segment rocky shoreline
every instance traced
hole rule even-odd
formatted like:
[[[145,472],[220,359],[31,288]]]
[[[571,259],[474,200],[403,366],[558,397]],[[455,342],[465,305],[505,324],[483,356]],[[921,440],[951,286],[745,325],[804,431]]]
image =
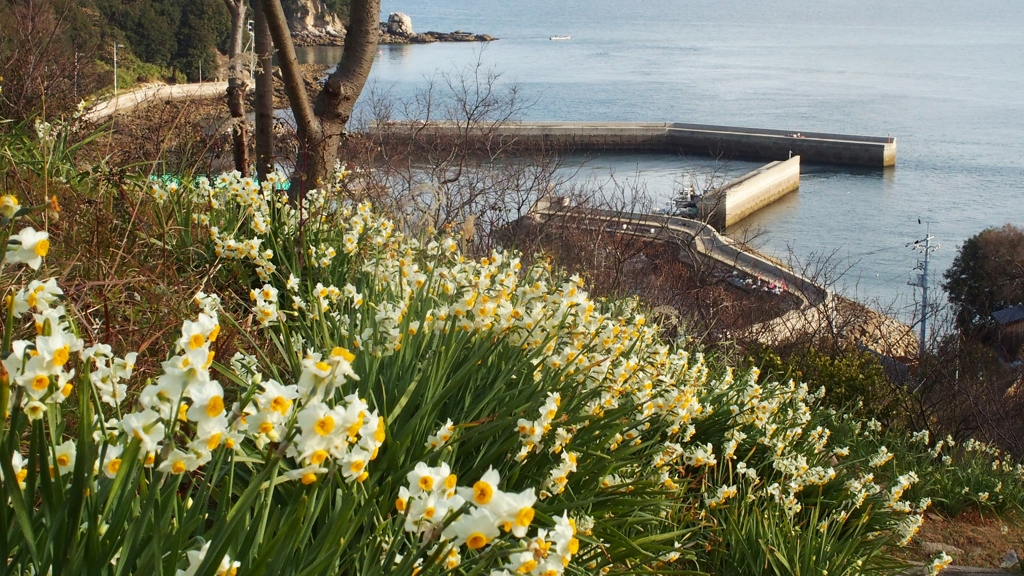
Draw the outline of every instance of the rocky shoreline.
[[[381,44],[415,44],[439,42],[489,42],[498,39],[485,34],[477,34],[469,33],[458,30],[453,32],[447,33],[432,31],[413,35],[408,37],[402,36],[398,36],[382,31],[378,43]]]
[[[380,34],[378,44],[422,44],[438,42],[488,42],[499,39],[486,34],[477,34],[460,30],[452,32],[444,32],[430,31],[422,33],[417,33],[413,30],[411,18],[402,13],[390,13],[388,20],[380,23]],[[344,44],[345,32],[344,27],[332,26],[307,26],[300,30],[292,29],[294,44],[302,46],[340,46]]]

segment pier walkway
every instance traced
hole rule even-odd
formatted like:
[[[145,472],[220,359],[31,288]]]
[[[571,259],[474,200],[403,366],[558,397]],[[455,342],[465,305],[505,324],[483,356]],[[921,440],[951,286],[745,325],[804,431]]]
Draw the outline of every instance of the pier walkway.
[[[527,217],[546,223],[561,217],[572,217],[576,225],[599,227],[618,233],[674,243],[715,261],[730,269],[752,276],[758,277],[781,286],[801,300],[801,309],[817,307],[829,301],[832,296],[831,292],[817,285],[810,280],[782,266],[751,252],[745,251],[730,239],[718,233],[715,228],[701,221],[672,216],[645,214],[631,214],[599,209],[569,209],[547,198],[538,201],[530,210]]]

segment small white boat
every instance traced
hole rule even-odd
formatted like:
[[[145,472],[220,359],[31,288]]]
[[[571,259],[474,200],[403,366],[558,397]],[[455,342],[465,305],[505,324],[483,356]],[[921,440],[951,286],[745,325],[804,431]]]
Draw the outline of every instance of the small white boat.
[[[568,35],[564,35],[566,36],[554,36],[550,37],[550,40],[555,41],[569,40],[572,37]]]

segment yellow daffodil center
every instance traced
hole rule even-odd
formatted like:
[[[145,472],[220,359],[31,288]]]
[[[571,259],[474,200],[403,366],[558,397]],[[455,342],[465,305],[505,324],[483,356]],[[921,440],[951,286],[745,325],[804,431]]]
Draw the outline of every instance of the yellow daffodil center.
[[[538,561],[531,559],[529,559],[520,566],[516,571],[522,574],[527,574],[531,572],[538,566]]]
[[[328,363],[321,361],[316,363],[316,367],[319,371],[324,372],[329,372],[331,368],[331,367]]]
[[[302,476],[301,480],[302,484],[307,485],[311,484],[316,482],[316,476],[314,472],[309,472]]]
[[[424,491],[430,491],[433,489],[434,481],[433,477],[429,475],[424,475],[418,480],[418,484],[420,488]]]
[[[210,418],[215,418],[224,412],[224,404],[222,396],[213,396],[209,401],[205,410],[206,415]]]
[[[189,345],[190,349],[194,350],[202,347],[205,343],[205,337],[201,334],[197,333],[192,335],[189,339]]]
[[[265,421],[260,424],[258,429],[261,434],[267,434],[274,430],[274,426],[271,422]]]
[[[329,415],[327,415],[318,420],[314,426],[315,430],[319,436],[325,436],[329,434],[333,431],[335,424],[333,417]]]
[[[397,498],[395,503],[396,509],[400,512],[404,513],[406,509],[407,504],[406,500],[401,498]]]
[[[218,336],[220,331],[220,327],[219,325],[215,325],[213,329],[211,331],[209,335],[209,341],[211,342],[215,342]]]
[[[120,458],[112,458],[108,463],[106,467],[109,474],[117,474],[122,462]]]
[[[34,248],[34,252],[37,256],[44,257],[48,254],[49,249],[50,245],[49,240],[43,239],[36,243]]]
[[[172,473],[177,474],[183,474],[186,470],[186,465],[183,461],[179,460],[173,463],[171,467]]]
[[[70,460],[69,456],[65,454],[61,454],[57,456],[57,462],[58,466],[63,467],[69,466]]]
[[[28,473],[28,469],[21,469],[23,470],[20,470],[16,473],[16,477],[19,483],[24,482],[27,477]]]
[[[319,465],[325,461],[328,455],[327,451],[321,450],[316,450],[310,458],[310,462],[315,465]]]
[[[479,505],[485,505],[489,503],[493,496],[493,486],[482,480],[475,483],[473,487],[474,497],[474,502]]]
[[[528,527],[531,523],[534,517],[535,513],[534,509],[531,507],[521,508],[516,515],[515,522],[517,526],[524,527]]]
[[[451,474],[446,477],[445,482],[445,489],[451,490],[455,488],[457,483],[457,477],[455,474]]]
[[[342,347],[334,347],[331,353],[331,357],[339,357],[350,363],[354,360],[355,356],[351,352],[346,349]]]
[[[365,462],[362,460],[356,460],[350,465],[350,469],[353,473],[357,473],[362,471],[365,466]]]
[[[468,548],[475,550],[482,548],[487,545],[488,541],[487,537],[483,534],[479,532],[477,532],[470,534],[466,541],[466,544]]]
[[[38,375],[33,378],[32,385],[33,389],[39,391],[43,390],[47,388],[49,384],[49,377],[45,375]]]
[[[72,392],[74,387],[72,383],[68,383],[63,386],[61,391],[62,395],[66,397],[70,396],[71,392]]]
[[[386,437],[386,434],[384,426],[384,421],[382,417],[378,421],[378,425],[374,433],[374,437],[375,441],[379,443],[383,443]]]
[[[217,448],[220,444],[222,436],[222,433],[215,433],[208,439],[207,444],[207,448],[210,450]]]
[[[271,402],[270,406],[272,410],[277,412],[282,415],[286,415],[288,410],[293,402],[281,396],[279,396],[274,398]]]
[[[61,367],[68,362],[70,352],[69,347],[65,345],[55,351],[53,355],[53,364],[58,367]]]

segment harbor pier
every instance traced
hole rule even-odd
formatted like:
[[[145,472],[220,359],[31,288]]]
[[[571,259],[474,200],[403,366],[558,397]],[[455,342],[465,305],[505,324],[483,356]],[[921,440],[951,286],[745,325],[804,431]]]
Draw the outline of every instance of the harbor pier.
[[[512,151],[536,149],[571,152],[588,152],[595,151],[685,153],[714,157],[722,160],[745,159],[764,161],[768,164],[729,182],[695,202],[697,214],[722,232],[755,212],[799,188],[801,163],[882,168],[896,165],[896,139],[890,136],[877,137],[661,122],[511,122],[476,126],[444,122],[399,121],[383,126],[389,138],[408,139],[423,142],[446,138],[471,138],[478,133],[489,148],[495,146]]]
[[[808,163],[873,167],[881,168],[896,165],[896,139],[892,137],[877,137],[676,123],[620,122],[521,122],[503,124],[494,128],[495,134],[504,139],[514,139],[517,143],[542,145],[552,148],[579,151],[599,150],[680,152],[726,159],[744,159],[768,161],[781,161],[799,155]],[[436,127],[443,130],[443,123]]]
[[[697,206],[702,220],[707,221],[720,230],[726,230],[741,220],[799,188],[800,182],[800,155],[784,161],[774,161],[729,182],[702,197]]]

